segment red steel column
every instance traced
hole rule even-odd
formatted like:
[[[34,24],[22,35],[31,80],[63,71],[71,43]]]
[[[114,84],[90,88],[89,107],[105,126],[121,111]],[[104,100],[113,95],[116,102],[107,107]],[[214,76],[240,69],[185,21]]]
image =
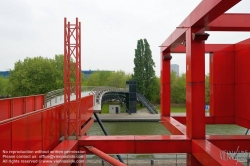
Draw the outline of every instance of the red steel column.
[[[79,21],[78,23],[78,18],[76,18],[76,23],[71,25],[69,21],[68,23],[66,18],[64,18],[64,109],[65,131],[65,139],[67,139],[69,135],[76,134],[76,140],[80,134],[81,116],[80,118],[81,86],[81,35],[80,37],[81,31],[80,32],[81,27],[81,23]],[[71,96],[75,95],[76,97],[75,101],[73,102],[71,98]]]
[[[162,52],[161,59],[162,66],[160,67],[162,68],[161,71],[161,117],[166,116],[170,116],[170,99],[171,101],[170,94],[170,61],[172,57],[171,57],[170,53],[166,53]]]
[[[186,118],[187,136],[193,139],[205,139],[205,102],[205,46],[204,41],[194,41],[192,38],[192,33],[196,33],[198,31],[194,28],[191,28],[186,31],[186,112]]]

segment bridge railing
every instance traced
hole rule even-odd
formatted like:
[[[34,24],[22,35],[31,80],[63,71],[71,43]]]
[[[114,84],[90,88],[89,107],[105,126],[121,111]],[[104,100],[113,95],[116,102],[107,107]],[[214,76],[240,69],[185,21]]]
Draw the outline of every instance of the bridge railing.
[[[129,90],[125,88],[118,88],[106,86],[82,86],[81,89],[82,92],[89,92],[94,95],[94,105],[97,104],[101,104],[101,99],[103,95],[107,92],[111,92],[109,91],[116,92],[126,92]],[[56,104],[58,101],[58,97],[60,101],[63,101],[64,95],[64,90],[63,88],[61,89],[55,90],[47,93],[44,98],[44,105],[45,107],[52,106],[52,99]],[[73,96],[73,91],[72,94]]]
[[[59,100],[63,101],[64,95],[64,88],[61,89],[58,89],[47,93],[44,98],[44,106],[47,107],[53,105],[51,104],[52,100],[54,100],[56,104],[59,97]],[[81,92],[86,92],[90,91],[91,92],[93,88],[94,90],[95,86],[82,86],[81,88]],[[73,92],[72,93],[73,95]]]
[[[118,88],[106,86],[99,86],[101,87],[97,87],[92,90],[93,94],[94,94],[94,98],[96,103],[101,104],[101,99],[104,94],[108,92],[128,92],[128,89],[124,88]]]

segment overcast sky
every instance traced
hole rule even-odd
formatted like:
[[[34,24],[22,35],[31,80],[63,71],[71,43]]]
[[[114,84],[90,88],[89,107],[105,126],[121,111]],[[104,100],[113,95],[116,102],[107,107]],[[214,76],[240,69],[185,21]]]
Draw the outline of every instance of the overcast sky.
[[[68,21],[74,23],[77,16],[82,25],[82,70],[122,70],[128,73],[132,73],[134,66],[133,61],[137,40],[145,38],[147,39],[151,47],[153,59],[156,65],[155,70],[158,77],[160,74],[160,46],[163,42],[187,16],[202,0],[52,0],[1,0],[0,11],[0,71],[5,70],[13,69],[14,63],[19,60],[23,61],[27,57],[43,56],[44,57],[53,58],[55,54],[63,54],[63,29],[64,17],[67,17]],[[250,37],[250,33],[237,33],[233,32],[229,33],[221,33],[209,32],[210,36],[207,43],[235,43]],[[230,12],[245,13],[250,13],[250,0],[244,0],[228,11]],[[171,63],[179,64],[181,73],[185,72],[185,55],[174,55]],[[208,64],[206,67],[206,73],[208,73]]]

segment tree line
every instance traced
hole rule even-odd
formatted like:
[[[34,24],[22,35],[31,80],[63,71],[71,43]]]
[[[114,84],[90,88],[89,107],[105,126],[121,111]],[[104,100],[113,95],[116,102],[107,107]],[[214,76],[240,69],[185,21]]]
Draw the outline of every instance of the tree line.
[[[10,76],[7,78],[0,77],[0,97],[12,96],[10,97],[24,96],[40,94],[45,94],[51,91],[65,87],[64,86],[63,81],[64,55],[55,55],[55,58],[45,58],[40,56],[32,58],[26,58],[22,61],[17,61],[14,66],[14,70],[10,70]],[[157,77],[154,70],[155,64],[152,58],[152,53],[150,49],[150,46],[146,39],[141,39],[137,41],[137,46],[135,50],[134,65],[134,70],[133,74],[127,73],[123,71],[105,71],[99,70],[93,73],[86,79],[82,73],[82,86],[107,86],[121,88],[126,88],[126,81],[132,79],[137,82],[137,91],[139,91],[149,100],[154,103],[160,103],[160,78]],[[171,103],[180,103],[184,104],[186,100],[186,75],[177,76],[176,72],[171,72]],[[206,75],[206,102],[209,103],[209,75]]]
[[[61,55],[55,55],[54,59],[46,58],[40,56],[32,58],[25,58],[24,61],[20,61],[20,60],[15,63],[14,68],[13,70],[10,70],[10,74],[7,80],[8,82],[5,92],[6,93],[12,97],[23,96],[34,95],[39,94],[43,94],[53,90],[58,89],[63,87],[63,56]]]
[[[125,72],[120,70],[118,71],[103,71],[100,70],[93,72],[89,77],[84,79],[82,83],[82,85],[87,86],[107,86],[119,88],[126,88],[126,81],[131,79],[131,74]]]
[[[177,76],[177,73],[173,71],[171,73],[171,103],[181,104],[185,104],[186,100],[186,75],[185,73],[180,76]],[[205,102],[208,103],[209,103],[210,99],[210,92],[209,79],[209,75],[205,75]]]
[[[56,55],[53,59],[41,57],[42,56],[31,58],[26,58],[22,61],[17,61],[14,66],[14,70],[10,70],[10,74],[8,78],[0,77],[0,97],[5,97],[9,96],[13,97],[33,95],[40,94],[45,94],[56,89],[60,89],[64,87],[63,78],[64,59],[63,55]],[[100,71],[93,72],[87,79],[82,72],[82,86],[107,86],[125,88],[127,80],[131,79],[131,74],[128,74],[123,71]]]
[[[50,91],[57,89],[63,88],[63,73],[58,72],[56,79],[49,79],[55,81],[47,82],[40,79],[38,80],[34,80],[30,84],[26,84],[30,87],[33,87],[33,91],[26,91],[27,88],[23,88],[28,80],[20,81],[24,75],[21,75],[20,78],[15,75],[20,72],[18,72],[13,75],[10,75],[9,78],[0,77],[0,97],[13,96],[11,97],[30,95],[41,94],[45,94]],[[100,71],[93,72],[87,79],[82,74],[82,86],[107,86],[121,88],[126,88],[126,81],[131,79],[133,75],[128,74],[123,71]],[[177,76],[177,75],[173,70],[171,73],[171,103],[185,104],[186,100],[186,74],[182,74],[181,76]],[[159,103],[160,99],[160,78],[155,77],[157,83],[154,88],[156,89],[154,95],[150,102]],[[205,83],[206,90],[206,94],[205,98],[207,103],[209,103],[209,75],[206,75],[206,85]],[[43,72],[41,69],[35,78],[39,76],[46,77],[49,73]],[[47,86],[40,84],[51,84]],[[47,78],[55,77],[55,73],[54,76],[50,76]],[[42,87],[49,87],[46,89]],[[37,82],[40,80],[42,82]]]

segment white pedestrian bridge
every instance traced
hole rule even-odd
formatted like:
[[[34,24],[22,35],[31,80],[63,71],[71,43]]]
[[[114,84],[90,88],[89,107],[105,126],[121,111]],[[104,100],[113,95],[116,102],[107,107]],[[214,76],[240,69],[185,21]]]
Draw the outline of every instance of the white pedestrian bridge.
[[[113,101],[115,100],[120,102],[125,108],[128,113],[130,113],[129,109],[126,106],[126,97],[129,93],[129,89],[127,88],[119,88],[103,86],[82,86],[81,89],[81,96],[82,98],[87,96],[92,95],[94,96],[93,102],[94,106],[94,111],[96,112],[100,112],[101,110],[102,103],[106,101]],[[49,92],[45,96],[45,100],[44,104],[45,108],[50,107],[64,103],[64,89],[60,89]],[[151,114],[158,114],[158,112],[154,106],[140,93],[136,91],[136,96],[137,100],[141,102],[148,110]],[[75,93],[72,92],[70,98],[71,101],[75,101],[76,97]]]
[[[82,98],[87,96],[92,95],[94,96],[94,102],[93,100],[94,107],[94,111],[96,112],[100,112],[101,110],[101,105],[103,100],[103,96],[108,93],[112,92],[113,93],[128,93],[128,89],[124,88],[118,88],[103,86],[95,87],[97,86],[82,86],[81,89],[81,96]],[[50,92],[45,95],[45,101],[44,106],[47,107],[45,108],[50,107],[64,103],[64,89],[59,89]],[[75,93],[71,93],[70,100],[73,101],[77,98],[76,97]],[[113,100],[115,100],[114,98]]]

